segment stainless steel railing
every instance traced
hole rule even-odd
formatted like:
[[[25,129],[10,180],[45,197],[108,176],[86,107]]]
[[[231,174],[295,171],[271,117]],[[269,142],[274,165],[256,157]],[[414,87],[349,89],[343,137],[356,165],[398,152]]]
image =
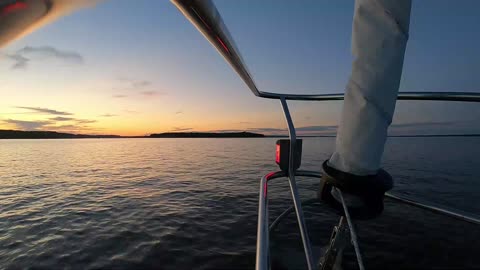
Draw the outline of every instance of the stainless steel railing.
[[[452,101],[475,102],[480,102],[480,93],[470,92],[399,92],[397,100],[416,100],[439,101]],[[279,99],[283,98],[287,100],[320,101],[325,101],[344,100],[344,93],[330,94],[285,94],[265,92],[259,91],[257,96],[259,97],[273,99]]]
[[[262,177],[260,183],[258,218],[257,237],[256,270],[264,270],[269,269],[269,238],[268,193],[268,182],[276,178],[287,177],[287,173],[282,171],[272,172]],[[306,230],[306,225],[303,219],[303,212],[297,207],[301,207],[301,203],[299,199],[298,191],[296,186],[291,186],[292,194],[292,198],[297,199],[299,204],[294,204],[298,218],[299,217],[298,213],[301,213],[301,222],[299,219],[299,226],[300,226]],[[309,171],[297,170],[294,176],[303,176],[319,178],[322,176],[319,172]],[[309,266],[309,269],[313,269],[314,265],[313,258],[311,252],[306,252],[307,265]],[[306,245],[310,249],[310,243],[307,234],[301,234],[302,241],[304,244],[304,249]]]
[[[270,269],[270,259],[269,232],[280,222],[282,218],[286,216],[294,210],[298,213],[297,209],[298,205],[294,205],[281,213],[269,227],[268,202],[268,184],[270,180],[289,176],[286,172],[280,171],[269,173],[262,177],[260,183],[257,236],[256,265],[256,270],[265,270]],[[385,197],[436,213],[446,215],[450,217],[475,224],[480,225],[480,219],[457,213],[437,207],[414,201],[386,192]],[[342,204],[345,208],[345,214],[351,236],[352,244],[354,247],[360,269],[364,269],[361,255],[355,230],[344,203],[342,199]],[[321,178],[322,174],[320,172],[303,170],[297,170],[294,176],[300,176],[317,178]],[[311,253],[306,253],[307,265],[309,260],[312,262],[311,266],[314,267],[313,257]],[[302,242],[307,242],[310,247],[309,239],[303,234],[301,234]],[[292,192],[292,197],[295,196],[299,199],[298,190],[296,196]],[[313,200],[308,200],[303,203],[313,202]],[[303,226],[306,228],[304,220],[302,219]]]
[[[277,172],[272,172],[262,177],[260,183],[258,216],[257,239],[256,262],[256,270],[265,270],[270,268],[269,231],[268,198],[268,182],[271,180],[282,177],[286,177],[291,178],[292,174],[288,174],[282,170]],[[303,212],[301,208],[301,202],[296,185],[291,186],[292,199],[298,203],[294,203],[295,212],[296,212],[300,230],[302,242],[304,246],[305,253],[308,269],[314,269],[316,264],[315,264],[311,250],[311,244],[308,238],[306,224],[303,217]],[[364,268],[359,246],[355,230],[342,196],[340,189],[338,191],[342,199],[342,204],[344,207],[345,216],[347,221],[351,238],[357,257],[358,264],[360,269],[363,270]],[[321,173],[313,171],[297,170],[294,174],[296,176],[303,176],[308,177],[321,178]],[[274,223],[279,221],[280,218],[286,215],[291,210],[287,209]]]
[[[279,98],[287,125],[289,134],[290,144],[289,168],[288,173],[282,172],[271,173],[262,178],[260,196],[266,196],[268,179],[272,179],[284,176],[288,176],[292,197],[304,249],[308,270],[314,270],[314,264],[308,233],[304,219],[301,201],[299,196],[295,178],[301,174],[309,174],[301,176],[321,177],[319,173],[304,171],[295,171],[294,166],[295,158],[294,154],[297,146],[297,139],[295,127],[288,108],[287,99],[300,100],[339,100],[343,99],[343,94],[325,95],[289,95],[268,93],[272,97],[264,96],[264,92],[258,92],[260,97],[271,98]],[[264,223],[258,225],[258,236],[260,240],[257,239],[257,269],[268,269],[268,252],[265,252],[265,244],[268,249],[268,241],[261,240],[268,236],[268,223],[264,219],[268,217],[267,201],[261,197],[259,208],[259,222]],[[400,93],[397,99],[404,100],[442,100],[459,101],[480,102],[480,93],[435,93],[411,92],[409,93]],[[449,215],[457,217],[462,215],[452,213],[446,210],[441,211],[437,208],[423,205],[423,208]],[[363,269],[363,265],[358,243],[354,245],[360,269]],[[352,241],[356,241],[356,235],[354,230],[350,230]],[[421,202],[415,206],[422,207]],[[401,200],[394,196],[390,196],[394,199]],[[352,227],[351,220],[348,225]],[[467,218],[470,222],[473,218]],[[404,198],[403,202],[409,201]],[[347,221],[350,220],[347,216]]]
[[[299,100],[343,100],[344,94],[340,93],[332,94],[290,94],[274,93],[260,90],[255,83],[255,82],[242,58],[241,54],[223,21],[223,20],[214,3],[210,0],[195,1],[187,0],[170,0],[183,14],[204,36],[217,50],[245,83],[250,90],[255,96],[272,99]],[[480,102],[480,93],[470,92],[401,92],[397,95],[399,100],[442,100],[457,101]]]

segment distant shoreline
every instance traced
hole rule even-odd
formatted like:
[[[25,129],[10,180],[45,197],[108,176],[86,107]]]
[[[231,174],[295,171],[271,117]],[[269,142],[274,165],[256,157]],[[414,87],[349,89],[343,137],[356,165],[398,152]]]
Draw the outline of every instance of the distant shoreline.
[[[78,139],[101,138],[115,139],[118,138],[262,138],[266,136],[263,134],[248,132],[230,132],[226,133],[214,132],[175,132],[157,133],[144,136],[131,136],[109,135],[93,135],[79,134],[63,133],[51,131],[31,131],[9,130],[0,130],[0,139]]]
[[[247,132],[243,132],[229,132],[225,133],[213,132],[170,132],[155,134],[151,134],[148,138],[262,138],[266,135],[257,133]]]
[[[266,135],[258,133],[246,132],[179,132],[153,133],[155,134],[143,136],[131,136],[109,135],[93,135],[79,134],[63,133],[51,131],[31,131],[9,130],[0,130],[0,139],[96,139],[100,138],[105,139],[140,138],[289,138],[285,135]],[[387,137],[399,138],[404,137],[480,137],[480,134],[421,134],[419,135],[391,135]],[[318,138],[325,137],[332,138],[337,137],[334,135],[296,135],[300,138]]]

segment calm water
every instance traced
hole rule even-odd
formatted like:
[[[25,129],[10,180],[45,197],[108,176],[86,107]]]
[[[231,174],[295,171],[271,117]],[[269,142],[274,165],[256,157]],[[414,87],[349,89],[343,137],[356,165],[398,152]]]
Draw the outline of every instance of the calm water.
[[[274,139],[96,139],[74,140],[0,140],[0,268],[65,269],[241,269],[254,267],[259,178],[264,174],[277,168],[274,163]],[[378,220],[358,223],[358,228],[365,257],[367,268],[480,268],[480,227],[406,206],[387,200],[384,215]],[[394,176],[396,183],[393,193],[462,211],[478,217],[480,210],[480,138],[391,138],[388,143],[383,166]],[[293,214],[277,228],[272,240],[275,265],[280,265],[286,251],[293,258],[301,249]],[[323,246],[329,238],[331,228],[339,219],[319,203],[307,208],[307,220],[315,246]],[[320,170],[321,164],[333,150],[334,138],[312,138],[304,140],[302,169]],[[291,204],[286,180],[278,179],[270,185],[270,217],[274,217]],[[305,198],[314,197],[317,181],[310,179],[300,179],[301,195]],[[350,251],[346,256],[346,268],[352,268],[353,257]]]

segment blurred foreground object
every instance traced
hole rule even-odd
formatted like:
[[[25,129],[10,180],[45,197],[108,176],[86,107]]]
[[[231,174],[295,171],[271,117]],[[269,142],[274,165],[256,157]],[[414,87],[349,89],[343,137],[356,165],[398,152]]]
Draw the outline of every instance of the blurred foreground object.
[[[76,10],[87,7],[92,6],[100,0],[13,0],[0,0],[0,49],[11,42],[24,36],[55,20]]]

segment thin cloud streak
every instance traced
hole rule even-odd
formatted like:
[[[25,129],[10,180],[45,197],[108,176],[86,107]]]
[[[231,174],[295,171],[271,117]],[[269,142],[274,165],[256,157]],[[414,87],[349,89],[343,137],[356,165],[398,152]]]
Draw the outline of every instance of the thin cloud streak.
[[[21,55],[17,54],[6,54],[5,56],[9,59],[13,61],[14,63],[11,67],[12,70],[19,69],[24,69],[27,67],[28,63],[30,60],[27,58]]]
[[[223,133],[238,132],[242,132],[246,130],[236,129],[219,129],[217,130],[210,130],[206,132],[214,132]]]
[[[93,128],[86,126],[81,126],[69,124],[65,124],[67,125],[48,126],[44,126],[42,129],[44,130],[60,132],[77,133],[82,133],[86,132],[97,131],[102,130],[98,128]]]
[[[76,52],[60,50],[51,46],[45,46],[37,47],[27,46],[16,52],[22,56],[29,55],[35,55],[40,56],[46,58],[54,58],[63,60],[69,62],[73,63],[82,64],[84,60],[83,56]]]
[[[148,86],[152,84],[150,81],[144,80],[140,80],[142,81],[133,81],[131,82],[132,86],[132,87],[137,88],[142,88]]]
[[[58,117],[50,118],[50,120],[55,121],[71,121],[75,120],[75,118],[67,117],[59,117],[61,116]]]
[[[247,128],[247,131],[260,133],[263,132],[267,133],[276,132],[285,132],[288,130],[284,128],[268,128],[264,127],[266,128]]]
[[[418,122],[408,123],[392,124],[391,127],[394,128],[402,128],[421,127],[437,127],[454,125],[462,122],[460,121],[455,122],[451,121],[447,121],[449,122]]]
[[[177,132],[186,131],[190,131],[194,128],[188,127],[175,127],[170,131]]]
[[[49,118],[49,120],[57,122],[74,122],[77,124],[87,124],[96,123],[97,121],[98,120],[86,119],[79,119],[71,117],[55,117],[53,118]]]
[[[98,128],[93,128],[87,125],[98,121],[94,120],[82,119],[67,118],[61,117],[56,117],[49,120],[42,120],[32,121],[11,119],[1,120],[0,121],[1,122],[15,126],[15,129],[24,130],[46,131],[69,132],[82,132],[94,130],[101,130]],[[71,122],[71,124],[63,124],[66,122]],[[52,119],[56,119],[56,121],[52,121]]]
[[[19,69],[26,69],[31,61],[36,61],[54,59],[73,64],[83,64],[84,60],[83,56],[76,52],[73,52],[60,50],[51,46],[34,47],[30,46],[26,46],[13,54],[4,55],[15,63],[11,67],[12,70]]]
[[[332,131],[336,132],[338,127],[339,126],[333,125],[329,125],[331,126],[306,126],[297,128],[296,130],[302,132],[317,132]]]
[[[75,119],[75,122],[79,124],[87,124],[96,123],[97,121],[98,120],[82,119]]]
[[[114,88],[114,90],[122,89],[125,90],[133,90],[144,89],[144,88],[149,86],[152,85],[152,82],[148,80],[135,79],[126,77],[118,77],[117,80],[124,83],[123,84],[122,87]]]
[[[50,121],[31,121],[19,120],[11,119],[7,119],[5,120],[0,120],[3,122],[9,124],[15,125],[16,127],[17,128],[21,130],[36,130],[46,126],[53,123]]]
[[[151,97],[156,96],[158,96],[162,94],[162,93],[155,91],[142,91],[141,94],[142,95]]]
[[[52,109],[37,107],[15,106],[18,108],[28,110],[35,113],[47,114],[54,115],[59,115],[66,116],[73,115],[72,113],[60,111]]]

